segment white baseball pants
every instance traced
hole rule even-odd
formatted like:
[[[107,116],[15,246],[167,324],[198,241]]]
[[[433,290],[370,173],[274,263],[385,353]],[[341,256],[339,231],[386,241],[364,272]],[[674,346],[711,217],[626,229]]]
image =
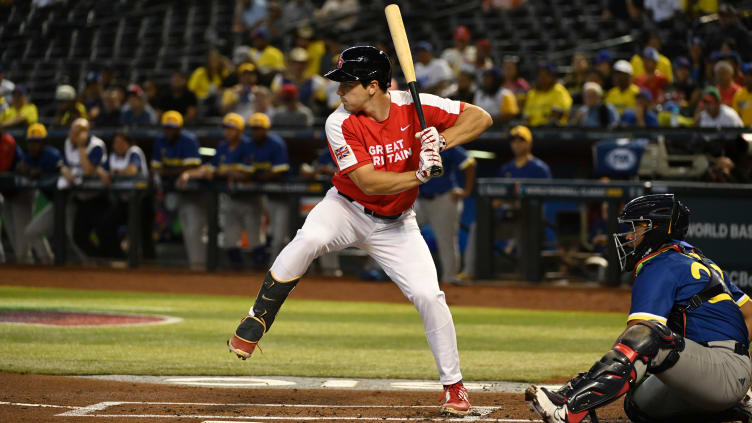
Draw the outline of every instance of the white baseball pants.
[[[365,214],[362,206],[356,202],[351,202],[338,194],[336,188],[331,188],[321,202],[316,205],[295,237],[278,255],[271,268],[272,275],[278,280],[291,280],[301,277],[307,270],[313,260],[323,254],[353,246],[361,248],[374,258],[417,309],[424,324],[427,339],[438,369],[442,385],[449,385],[462,380],[454,325],[444,294],[439,288],[436,270],[429,250],[419,231],[414,212],[409,210],[396,220],[379,219]]]

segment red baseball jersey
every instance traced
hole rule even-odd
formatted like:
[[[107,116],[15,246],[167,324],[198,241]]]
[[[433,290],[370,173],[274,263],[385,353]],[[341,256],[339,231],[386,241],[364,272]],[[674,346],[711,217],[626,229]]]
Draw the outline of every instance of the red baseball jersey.
[[[331,156],[339,168],[332,179],[333,185],[340,191],[364,206],[382,215],[396,215],[409,209],[417,197],[418,187],[397,194],[383,195],[368,195],[362,192],[347,174],[364,165],[371,163],[376,170],[394,172],[417,171],[419,164],[420,140],[415,138],[415,133],[421,131],[420,125],[411,95],[405,91],[390,91],[391,101],[389,117],[384,122],[377,122],[362,113],[352,114],[347,112],[342,105],[328,117],[325,127]],[[464,103],[428,94],[420,94],[421,101],[427,125],[436,127],[440,132],[452,126],[464,107]]]

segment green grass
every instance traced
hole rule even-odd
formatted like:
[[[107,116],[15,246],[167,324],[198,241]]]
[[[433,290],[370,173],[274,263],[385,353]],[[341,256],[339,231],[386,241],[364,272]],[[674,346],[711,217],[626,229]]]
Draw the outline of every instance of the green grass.
[[[154,326],[84,328],[40,327],[0,324],[0,371],[60,374],[232,375],[282,375],[324,377],[354,377],[435,379],[437,374],[417,312],[408,304],[290,300],[285,303],[272,329],[261,342],[264,354],[256,353],[248,361],[240,361],[227,351],[225,342],[250,305],[252,298],[33,288],[0,286],[0,309],[21,308],[159,314],[183,318],[181,323]],[[558,376],[567,376],[585,370],[609,348],[624,326],[624,315],[611,313],[555,312],[471,307],[451,307],[457,331],[463,374],[466,380],[496,380],[539,381]]]

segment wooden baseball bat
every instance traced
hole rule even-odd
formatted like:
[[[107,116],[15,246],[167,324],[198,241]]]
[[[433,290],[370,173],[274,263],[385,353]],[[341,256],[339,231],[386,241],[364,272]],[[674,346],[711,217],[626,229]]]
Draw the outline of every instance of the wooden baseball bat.
[[[414,66],[411,52],[405,28],[398,4],[391,4],[385,7],[385,13],[391,36],[400,65],[408,85],[409,90],[411,94],[422,130],[427,128],[422,107],[416,86],[416,80]],[[431,172],[431,176],[441,176],[443,173],[443,167],[433,166]]]

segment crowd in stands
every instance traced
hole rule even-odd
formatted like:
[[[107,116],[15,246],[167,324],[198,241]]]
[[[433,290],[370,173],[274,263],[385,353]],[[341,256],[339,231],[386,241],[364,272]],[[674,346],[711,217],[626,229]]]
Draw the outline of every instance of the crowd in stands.
[[[613,1],[603,15],[609,19],[625,20],[642,30],[634,45],[635,54],[628,56],[607,49],[573,52],[570,65],[556,65],[545,57],[521,57],[496,51],[488,38],[474,37],[466,26],[455,27],[452,36],[453,44],[442,49],[426,41],[413,42],[416,75],[422,91],[477,103],[491,114],[497,124],[514,124],[595,127],[735,127],[752,125],[752,58],[749,46],[752,37],[739,10],[716,1],[689,2],[690,6],[682,6],[682,1]],[[4,79],[0,64],[0,126],[28,126],[43,117],[53,118],[44,122],[65,126],[80,116],[89,119],[93,127],[155,125],[165,110],[180,111],[187,125],[215,122],[230,111],[246,118],[259,111],[269,115],[273,125],[309,127],[339,105],[335,84],[320,76],[335,65],[341,48],[337,35],[351,28],[360,6],[357,0],[328,0],[318,9],[308,0],[293,0],[281,3],[267,0],[237,0],[235,25],[236,44],[228,58],[218,49],[207,51],[205,64],[187,73],[175,72],[167,82],[146,77],[138,81],[122,81],[107,64],[88,72],[81,88],[61,83],[55,93],[55,106],[37,110],[33,94],[24,88],[23,82]],[[709,12],[716,16],[677,35],[675,21],[696,21]],[[380,41],[376,43],[391,53],[390,42]]]

